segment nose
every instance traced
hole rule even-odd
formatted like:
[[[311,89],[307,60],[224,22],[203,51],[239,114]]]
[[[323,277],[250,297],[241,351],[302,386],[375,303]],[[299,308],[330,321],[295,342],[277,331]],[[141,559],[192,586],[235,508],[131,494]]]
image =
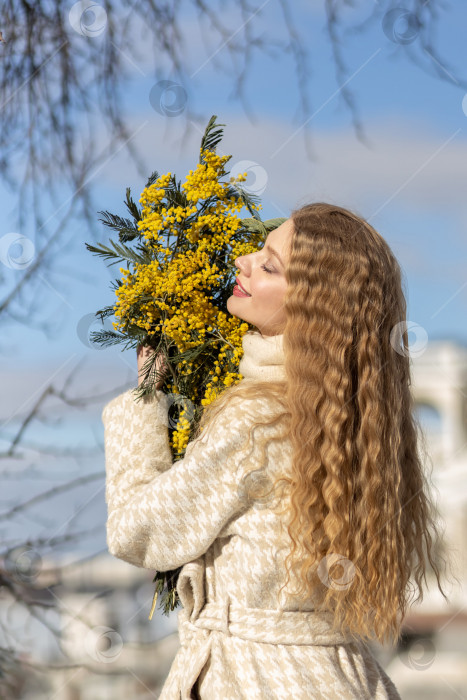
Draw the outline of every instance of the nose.
[[[240,271],[243,271],[243,263],[245,256],[240,256],[235,259],[234,264]]]

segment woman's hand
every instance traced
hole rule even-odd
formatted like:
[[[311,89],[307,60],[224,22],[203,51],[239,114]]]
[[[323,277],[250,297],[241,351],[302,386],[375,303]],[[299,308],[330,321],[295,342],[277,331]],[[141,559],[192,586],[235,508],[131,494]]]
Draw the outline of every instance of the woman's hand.
[[[138,378],[138,387],[143,383],[144,373],[142,375],[142,368],[149,357],[155,353],[155,350],[149,346],[145,345],[139,345],[137,348],[137,356]],[[166,374],[168,367],[165,361],[162,353],[159,353],[156,360],[156,370],[160,373],[162,369],[164,375]],[[164,378],[158,380],[154,388],[157,390],[161,390],[163,384]]]

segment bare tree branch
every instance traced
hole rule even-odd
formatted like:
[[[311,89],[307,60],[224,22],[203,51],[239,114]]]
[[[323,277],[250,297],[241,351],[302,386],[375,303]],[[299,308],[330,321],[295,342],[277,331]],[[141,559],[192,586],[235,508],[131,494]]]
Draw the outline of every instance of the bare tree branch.
[[[130,129],[125,110],[126,88],[137,73],[147,78],[145,28],[149,28],[155,81],[172,79],[187,90],[198,83],[206,67],[214,68],[232,86],[232,97],[240,102],[248,118],[255,123],[257,105],[246,96],[256,52],[275,58],[291,57],[298,98],[295,116],[303,122],[303,135],[307,154],[312,159],[313,75],[318,71],[320,59],[307,44],[308,37],[296,23],[294,5],[284,0],[237,0],[217,6],[206,0],[102,0],[94,6],[102,11],[90,23],[84,12],[71,13],[80,4],[51,0],[0,0],[0,122],[0,181],[12,194],[11,218],[16,217],[14,227],[21,231],[31,222],[35,231],[34,256],[26,268],[16,270],[0,303],[0,317],[6,322],[22,323],[51,335],[55,324],[42,300],[51,286],[49,270],[56,270],[60,249],[67,245],[71,221],[84,219],[91,236],[97,231],[95,185],[99,173],[123,149],[144,179],[148,174],[134,141],[142,125]],[[381,46],[394,47],[394,56],[402,56],[435,77],[467,91],[467,80],[441,55],[434,35],[447,5],[441,0],[406,0],[402,9],[398,0],[381,0],[368,8],[368,18],[355,23],[349,10],[355,7],[349,0],[323,0],[322,7],[331,50],[337,87],[358,139],[367,143],[351,81],[354,71],[346,56],[346,47],[370,27],[380,26]],[[59,611],[60,602],[53,586],[39,587],[34,555],[40,559],[40,573],[58,580],[65,567],[80,566],[80,561],[44,568],[40,553],[47,549],[55,553],[94,532],[98,526],[77,532],[78,508],[59,529],[68,531],[48,537],[13,538],[8,530],[3,538],[3,561],[0,565],[0,585],[3,600],[18,605],[51,631],[59,648],[62,633],[45,616],[49,610]],[[49,421],[66,407],[82,409],[104,402],[128,386],[93,395],[74,388],[81,361],[59,386],[50,381],[26,413],[17,415],[13,436],[2,436],[9,446],[0,453],[0,458],[13,460],[16,468],[26,456],[21,451],[34,450],[35,456],[78,457],[102,456],[102,445],[60,448],[27,438],[33,426]],[[6,641],[0,643],[0,672],[5,699],[20,697],[27,671],[42,673],[82,668],[91,673],[107,673],[82,663],[43,664],[21,656],[16,635],[1,623]],[[68,480],[5,508],[0,515],[3,530],[21,520],[48,527],[53,521],[34,512],[34,508],[105,477],[102,470]],[[207,48],[206,59],[197,66],[188,65],[186,49],[187,34],[185,9],[197,11],[200,32]],[[270,1],[283,17],[278,38],[267,32],[264,18]],[[3,469],[3,480],[42,478],[34,463],[22,470]],[[182,107],[186,139],[199,120],[189,98]],[[23,552],[31,552],[31,572],[22,572],[13,558]],[[402,16],[406,21],[406,30],[397,25]],[[7,273],[0,265],[0,279]],[[112,669],[113,674],[127,671]]]

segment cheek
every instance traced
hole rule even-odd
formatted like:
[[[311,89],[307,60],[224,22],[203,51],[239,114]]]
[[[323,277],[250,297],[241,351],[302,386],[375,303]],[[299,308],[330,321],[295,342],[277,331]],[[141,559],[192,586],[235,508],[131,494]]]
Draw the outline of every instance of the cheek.
[[[269,297],[274,294],[271,284],[265,279],[257,280],[250,285],[250,291],[253,297],[259,300]]]
[[[270,281],[266,279],[262,279],[251,285],[251,289],[252,297],[259,301],[268,305],[276,305],[282,302],[284,292],[281,285],[274,280]]]

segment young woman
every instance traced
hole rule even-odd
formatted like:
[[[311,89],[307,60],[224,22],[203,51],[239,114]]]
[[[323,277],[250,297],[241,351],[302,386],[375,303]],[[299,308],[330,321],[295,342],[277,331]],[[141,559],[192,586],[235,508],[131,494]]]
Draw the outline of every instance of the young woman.
[[[160,571],[182,568],[177,588],[183,607],[179,616],[180,645],[159,700],[318,699],[399,699],[396,688],[369,651],[368,640],[397,642],[411,584],[423,597],[422,580],[430,566],[442,592],[434,545],[439,536],[417,445],[419,427],[413,414],[405,303],[399,266],[387,243],[368,223],[346,209],[318,202],[301,208],[268,236],[264,248],[235,260],[240,273],[228,304],[229,312],[255,326],[243,337],[243,355],[238,369],[244,379],[224,391],[205,411],[195,437],[188,445],[184,459],[172,464],[167,427],[167,401],[160,381],[153,397],[135,403],[131,390],[112,400],[104,409],[108,515],[107,534],[109,552],[133,565]],[[138,351],[138,369],[144,363],[147,349]],[[160,355],[157,367],[166,369]]]

